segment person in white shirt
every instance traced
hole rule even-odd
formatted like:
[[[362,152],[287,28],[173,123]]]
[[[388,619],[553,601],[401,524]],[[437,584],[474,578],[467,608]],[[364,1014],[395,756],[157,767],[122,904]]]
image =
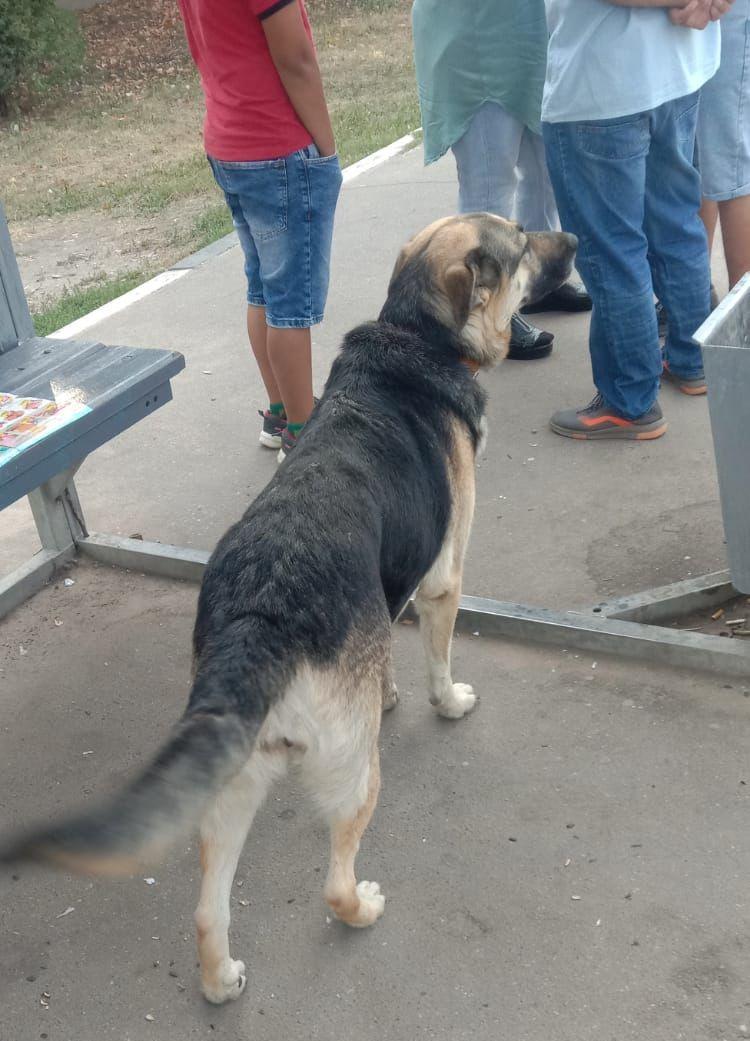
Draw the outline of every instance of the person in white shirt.
[[[607,438],[645,440],[660,437],[667,428],[658,400],[661,378],[670,378],[685,394],[705,394],[701,349],[692,335],[710,311],[710,275],[705,231],[698,214],[701,197],[700,177],[692,162],[700,88],[718,69],[720,50],[719,20],[734,0],[673,0],[659,3],[639,0],[545,0],[549,33],[548,61],[542,108],[542,127],[547,160],[563,228],[579,236],[577,267],[593,300],[589,344],[596,395],[587,407],[557,411],[549,423],[557,434],[584,440]],[[669,322],[663,355],[659,344],[654,293],[664,307]]]

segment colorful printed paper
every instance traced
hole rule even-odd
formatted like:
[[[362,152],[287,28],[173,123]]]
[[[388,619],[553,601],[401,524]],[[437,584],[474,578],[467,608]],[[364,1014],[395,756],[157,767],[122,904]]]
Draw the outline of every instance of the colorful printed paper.
[[[48,399],[33,397],[23,397],[8,393],[0,392],[0,466],[6,463],[20,451],[56,430],[89,411],[88,406],[73,403],[61,404]]]

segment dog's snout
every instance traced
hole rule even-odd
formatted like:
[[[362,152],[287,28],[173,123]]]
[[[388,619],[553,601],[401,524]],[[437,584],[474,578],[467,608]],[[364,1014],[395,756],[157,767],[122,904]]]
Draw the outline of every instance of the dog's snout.
[[[562,235],[570,249],[573,253],[577,250],[578,246],[578,238],[573,233],[563,232]]]

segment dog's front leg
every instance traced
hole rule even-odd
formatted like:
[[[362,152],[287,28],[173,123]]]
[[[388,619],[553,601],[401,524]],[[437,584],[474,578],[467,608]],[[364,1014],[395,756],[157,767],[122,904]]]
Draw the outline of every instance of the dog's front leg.
[[[450,660],[451,644],[460,596],[460,584],[456,584],[436,595],[430,587],[429,576],[417,592],[416,605],[420,620],[420,628],[428,666],[428,686],[430,702],[435,706],[439,714],[447,718],[457,719],[462,717],[475,707],[476,697],[470,685],[452,682]]]

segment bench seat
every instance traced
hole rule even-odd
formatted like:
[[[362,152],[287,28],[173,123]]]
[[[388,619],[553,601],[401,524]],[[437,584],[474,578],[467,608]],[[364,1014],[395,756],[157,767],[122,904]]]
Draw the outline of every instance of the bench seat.
[[[11,351],[0,355],[0,392],[8,392],[23,396],[62,400],[71,399],[91,409],[22,450],[0,467],[0,509],[4,508],[58,474],[74,466],[99,447],[170,400],[172,396],[170,381],[185,365],[183,355],[171,350],[103,345],[99,342],[83,342],[32,337],[20,343]]]
[[[2,205],[0,205],[0,392],[23,398],[43,398],[71,408],[60,416],[61,425],[50,424],[43,436],[6,455],[0,467],[0,511],[27,495],[42,549],[6,576],[0,576],[0,618],[38,590],[81,551],[109,563],[149,568],[173,577],[193,577],[200,574],[208,554],[115,536],[91,534],[88,530],[73,478],[81,463],[92,452],[172,399],[170,380],[186,366],[183,356],[176,351],[143,347],[115,346],[93,341],[36,337]]]

